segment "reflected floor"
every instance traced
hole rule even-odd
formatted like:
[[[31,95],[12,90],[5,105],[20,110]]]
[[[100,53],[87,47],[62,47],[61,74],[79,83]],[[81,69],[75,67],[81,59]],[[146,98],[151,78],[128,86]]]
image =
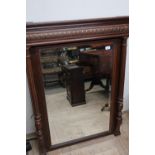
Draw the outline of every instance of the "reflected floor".
[[[78,106],[72,107],[66,98],[66,89],[61,87],[58,87],[51,90],[52,89],[48,89],[45,91],[46,97],[47,107],[49,123],[52,144],[56,144],[72,140],[99,133],[106,131],[108,131],[109,127],[109,121],[110,113],[109,111],[105,111],[101,112],[101,108],[110,100],[107,96],[108,95],[104,95],[104,89],[99,86],[94,86],[94,87],[91,91],[87,92],[86,93],[86,104]],[[90,84],[86,83],[87,87],[90,86],[88,85]]]

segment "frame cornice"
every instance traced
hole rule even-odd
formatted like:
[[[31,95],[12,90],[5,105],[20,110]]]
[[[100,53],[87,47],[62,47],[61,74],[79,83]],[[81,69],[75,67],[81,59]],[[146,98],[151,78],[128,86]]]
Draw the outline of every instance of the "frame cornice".
[[[27,23],[27,30],[26,37],[27,45],[32,46],[42,45],[60,43],[71,42],[81,40],[89,40],[98,38],[103,39],[109,38],[113,38],[125,36],[127,37],[129,34],[129,18],[127,17],[121,17],[117,18],[87,20],[71,21],[66,22],[48,23],[40,23],[36,24],[32,23]]]

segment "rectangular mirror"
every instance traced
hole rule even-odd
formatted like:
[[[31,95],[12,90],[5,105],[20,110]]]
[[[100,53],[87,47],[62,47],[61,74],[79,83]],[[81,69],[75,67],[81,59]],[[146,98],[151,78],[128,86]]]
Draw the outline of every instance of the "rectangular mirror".
[[[37,23],[27,23],[26,30],[26,68],[32,102],[39,149],[40,154],[44,155],[49,151],[64,147],[69,146],[103,136],[113,134],[116,136],[121,135],[120,128],[122,120],[123,97],[126,54],[126,42],[129,35],[129,17],[111,17],[113,18],[90,19],[86,20],[68,21]]]
[[[110,119],[111,92],[112,88],[113,46],[111,42],[110,42],[97,41],[97,42],[83,43],[68,45],[41,47],[39,49],[42,74],[43,78],[46,103],[49,126],[52,145],[62,143],[108,131],[109,131]]]

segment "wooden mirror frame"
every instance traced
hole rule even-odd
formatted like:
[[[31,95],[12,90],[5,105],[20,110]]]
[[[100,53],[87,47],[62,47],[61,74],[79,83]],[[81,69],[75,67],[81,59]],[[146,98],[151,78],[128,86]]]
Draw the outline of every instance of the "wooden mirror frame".
[[[46,23],[27,23],[26,30],[26,55],[27,73],[30,92],[35,120],[36,131],[38,138],[40,154],[45,155],[47,151],[70,145],[88,140],[99,137],[111,134],[120,135],[120,127],[122,120],[123,97],[124,83],[125,70],[126,54],[126,41],[128,37],[129,33],[129,17],[117,17],[113,18],[97,19],[90,20],[68,21],[64,22]],[[115,46],[114,51],[114,55],[112,77],[112,96],[110,116],[110,126],[109,131],[89,136],[63,143],[54,145],[51,144],[50,134],[47,113],[43,82],[41,70],[40,58],[39,54],[38,49],[43,46],[58,46],[63,45],[94,41],[100,41],[103,40],[110,40],[113,44]]]

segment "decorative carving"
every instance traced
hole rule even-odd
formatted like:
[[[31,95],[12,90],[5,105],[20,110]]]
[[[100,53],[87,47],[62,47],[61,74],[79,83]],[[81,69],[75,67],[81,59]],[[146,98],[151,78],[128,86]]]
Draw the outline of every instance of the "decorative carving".
[[[41,119],[41,115],[40,114],[36,114],[35,117],[35,122],[37,133],[39,145],[39,147],[41,155],[46,155],[46,151],[44,145],[44,141],[42,129]]]
[[[128,28],[129,30],[128,24],[123,24],[119,25],[97,26],[93,28],[94,27],[82,27],[69,29],[55,30],[49,30],[44,32],[40,31],[42,32],[27,33],[27,41],[39,40],[44,39],[48,39],[63,38],[68,37],[66,38],[74,37],[72,38],[76,37],[77,39],[78,35],[80,37],[90,35],[95,35],[100,34],[98,35],[115,34],[128,33]]]
[[[119,98],[118,97],[117,102],[118,108],[117,106],[118,109],[117,110],[116,123],[117,121],[116,127],[114,133],[115,136],[120,135],[120,126],[122,122],[122,115],[123,103],[123,99]]]

